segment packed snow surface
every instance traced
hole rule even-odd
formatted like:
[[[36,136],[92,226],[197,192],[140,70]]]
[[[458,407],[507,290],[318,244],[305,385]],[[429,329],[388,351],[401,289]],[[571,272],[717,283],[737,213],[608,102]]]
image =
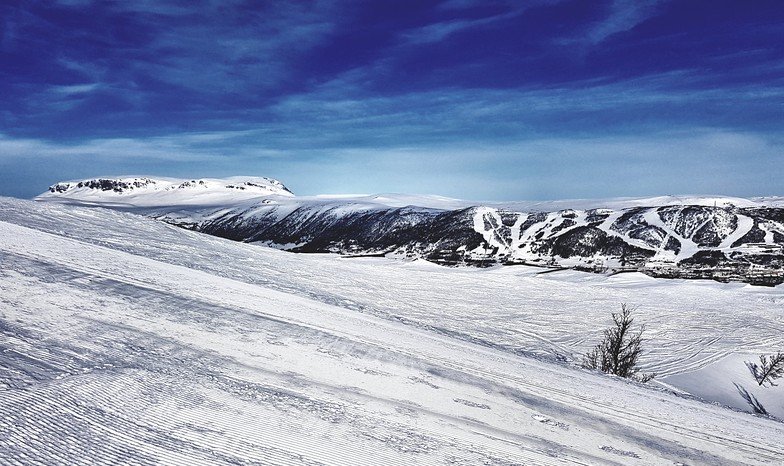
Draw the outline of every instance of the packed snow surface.
[[[424,262],[293,254],[207,236],[120,211],[0,198],[0,464],[256,464],[309,465],[392,464],[776,465],[784,463],[784,423],[768,417],[751,415],[736,385],[756,396],[772,415],[781,417],[781,387],[757,387],[743,362],[784,347],[784,289],[680,280],[657,280],[635,273],[606,276],[567,271],[540,274],[541,269],[518,266],[485,270],[443,268]],[[643,385],[577,368],[580,356],[596,343],[620,302],[636,308],[637,323],[646,324],[644,371],[658,373],[662,383]],[[700,401],[714,390],[718,398]]]

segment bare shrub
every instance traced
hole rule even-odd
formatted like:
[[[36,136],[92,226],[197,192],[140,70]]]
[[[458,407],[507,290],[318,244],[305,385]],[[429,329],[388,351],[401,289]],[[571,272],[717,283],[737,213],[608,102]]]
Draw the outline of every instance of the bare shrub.
[[[642,353],[642,335],[645,329],[643,324],[637,331],[633,330],[634,319],[631,314],[632,310],[624,302],[621,306],[621,313],[612,313],[613,326],[605,330],[603,340],[584,356],[582,367],[600,370],[604,372],[626,378],[633,378],[642,382],[647,382],[654,378],[656,374],[639,374],[638,360]]]

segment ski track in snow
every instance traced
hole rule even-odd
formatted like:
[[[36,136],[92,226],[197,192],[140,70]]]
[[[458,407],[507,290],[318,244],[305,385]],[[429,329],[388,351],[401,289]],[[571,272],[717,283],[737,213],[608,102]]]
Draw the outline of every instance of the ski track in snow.
[[[118,212],[0,200],[0,380],[8,386],[0,391],[0,464],[78,464],[82,463],[167,464],[698,464],[779,464],[784,458],[782,424],[557,364],[521,357],[514,353],[575,358],[591,347],[621,301],[638,307],[638,318],[648,326],[645,369],[673,375],[702,368],[730,353],[766,350],[783,346],[782,290],[702,282],[652,280],[632,273],[610,278],[567,271],[544,275],[523,267],[459,270],[379,259],[343,259],[333,256],[301,256],[208,237]]]

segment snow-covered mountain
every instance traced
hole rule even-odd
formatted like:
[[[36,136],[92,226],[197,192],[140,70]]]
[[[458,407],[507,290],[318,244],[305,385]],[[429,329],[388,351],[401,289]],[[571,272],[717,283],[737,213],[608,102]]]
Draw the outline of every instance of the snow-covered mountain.
[[[264,177],[235,177],[224,179],[205,179],[191,180],[156,177],[125,177],[107,178],[63,182],[50,186],[49,191],[41,195],[39,199],[69,200],[84,204],[94,203],[104,205],[136,207],[161,206],[165,205],[210,206],[228,204],[270,196],[294,196],[280,181]]]
[[[75,202],[134,210],[175,225],[239,241],[259,243],[295,252],[330,252],[348,255],[382,255],[412,259],[421,258],[444,265],[530,264],[551,267],[569,267],[599,272],[639,270],[656,277],[689,277],[747,281],[760,284],[784,283],[784,203],[781,198],[751,199],[688,196],[596,201],[559,201],[547,203],[516,203],[479,205],[443,198],[392,195],[296,197],[279,182],[270,179],[190,180],[154,181],[148,178],[90,180],[53,185],[39,200]]]

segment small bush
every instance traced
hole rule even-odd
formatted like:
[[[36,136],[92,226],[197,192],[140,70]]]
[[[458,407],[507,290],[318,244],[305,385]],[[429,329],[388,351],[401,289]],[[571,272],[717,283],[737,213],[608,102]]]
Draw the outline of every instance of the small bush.
[[[631,315],[632,311],[625,303],[621,305],[621,313],[612,313],[613,326],[605,330],[603,340],[584,356],[582,367],[594,369],[626,378],[633,378],[642,382],[647,382],[654,378],[656,374],[639,374],[638,360],[642,353],[642,335],[645,329],[644,324],[637,331],[633,330],[634,319]]]

